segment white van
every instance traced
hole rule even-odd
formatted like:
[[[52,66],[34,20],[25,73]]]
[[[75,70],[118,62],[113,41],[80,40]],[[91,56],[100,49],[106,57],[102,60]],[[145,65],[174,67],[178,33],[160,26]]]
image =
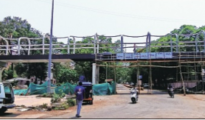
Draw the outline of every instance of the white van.
[[[7,109],[15,107],[14,103],[13,105],[14,101],[14,93],[12,87],[10,83],[4,83],[0,82],[0,114],[3,114]]]

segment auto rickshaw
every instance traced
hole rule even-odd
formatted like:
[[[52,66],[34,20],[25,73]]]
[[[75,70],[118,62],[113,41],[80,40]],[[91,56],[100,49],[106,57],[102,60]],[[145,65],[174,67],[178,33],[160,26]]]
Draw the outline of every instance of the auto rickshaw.
[[[93,104],[93,98],[92,87],[92,83],[90,82],[82,82],[82,85],[85,89],[84,97],[83,102],[90,103],[88,104]]]

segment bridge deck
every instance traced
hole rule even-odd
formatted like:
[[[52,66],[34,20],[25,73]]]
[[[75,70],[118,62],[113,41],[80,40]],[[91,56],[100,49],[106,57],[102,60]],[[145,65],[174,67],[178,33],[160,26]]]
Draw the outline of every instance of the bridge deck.
[[[18,62],[23,63],[33,63],[48,62],[48,55],[9,55],[11,56],[7,55],[3,56],[1,54],[0,59],[1,62],[5,62],[20,63]],[[52,62],[67,62],[72,60],[79,61],[94,61],[95,59],[95,55],[93,54],[62,54],[58,55],[52,55]]]
[[[192,52],[187,52],[185,53],[172,53],[172,58],[161,58],[143,59],[117,59],[117,55],[115,54],[97,54],[96,58],[95,55],[96,54],[66,54],[52,55],[52,62],[67,62],[71,60],[78,61],[117,61],[127,61],[132,62],[143,61],[147,61],[151,60],[153,62],[178,62],[180,58],[180,61],[204,61],[205,59],[205,53],[203,52],[194,53]],[[3,62],[22,63],[35,63],[44,62],[48,62],[48,55],[1,55],[0,57],[0,61]]]
[[[130,62],[143,61],[150,61],[150,60],[154,62],[178,62],[179,60],[182,61],[201,61],[205,60],[205,53],[203,52],[185,52],[183,53],[172,53],[172,57],[170,58],[155,58],[145,59],[141,58],[135,59],[137,58],[133,59],[134,58],[124,59],[126,58],[121,59],[117,58],[117,55],[115,54],[98,54],[96,58],[96,61],[126,61]]]

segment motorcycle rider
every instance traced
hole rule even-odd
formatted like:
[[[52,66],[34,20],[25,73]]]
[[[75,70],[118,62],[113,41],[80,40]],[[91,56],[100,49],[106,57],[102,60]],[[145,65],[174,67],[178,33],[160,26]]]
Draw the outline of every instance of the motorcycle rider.
[[[131,88],[131,93],[135,93],[135,91],[137,95],[138,93],[138,91],[135,86]]]
[[[131,99],[133,103],[136,103],[138,100],[138,91],[135,86],[133,86],[130,91],[131,91]]]
[[[171,96],[169,97],[174,97],[174,92],[173,88],[171,84],[169,84],[167,90],[168,88],[168,94]]]

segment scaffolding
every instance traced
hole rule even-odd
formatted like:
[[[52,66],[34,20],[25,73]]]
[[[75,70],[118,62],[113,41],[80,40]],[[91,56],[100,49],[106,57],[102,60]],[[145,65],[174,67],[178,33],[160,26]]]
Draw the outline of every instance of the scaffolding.
[[[195,36],[195,41],[179,41],[179,36],[185,36],[186,38],[186,35],[168,34],[172,37],[171,38],[169,42],[162,42],[165,44],[162,46],[152,45],[150,41],[151,41],[151,36],[158,37],[163,37],[161,36],[152,35],[149,33],[147,34],[146,45],[145,47],[140,47],[138,48],[145,49],[146,49],[146,53],[150,54],[152,46],[153,47],[160,47],[164,48],[166,47],[170,47],[170,50],[173,54],[173,59],[164,59],[156,60],[149,58],[145,60],[139,59],[132,60],[128,59],[123,59],[118,61],[124,62],[128,62],[137,63],[136,65],[126,66],[121,66],[111,65],[108,67],[136,67],[137,69],[136,76],[139,76],[139,69],[142,67],[148,67],[149,69],[148,76],[149,74],[149,82],[150,86],[148,90],[148,93],[152,93],[152,86],[153,82],[152,73],[152,68],[156,67],[159,68],[165,68],[176,69],[176,81],[180,81],[183,93],[186,96],[187,92],[192,93],[204,93],[205,72],[201,72],[205,67],[204,65],[205,53],[204,54],[205,49],[205,32],[203,31],[200,32],[196,34],[187,35],[188,36]],[[100,55],[102,56],[96,56],[96,60],[110,62],[116,62],[116,59],[117,55],[115,54],[111,54],[107,56]],[[154,65],[154,63],[158,63],[160,62],[174,62],[178,64],[179,65],[172,66]],[[126,51],[122,50],[128,48],[123,46],[124,43],[121,43],[121,53],[125,55]],[[204,36],[203,38],[204,40],[200,41],[199,42],[198,37],[202,32]],[[176,41],[174,42],[173,43],[172,36],[176,36]],[[194,83],[195,85],[190,87],[190,82]],[[143,62],[147,62],[147,64],[140,64]],[[138,43],[133,43],[136,48],[135,44],[140,44]],[[121,42],[123,42],[123,38],[121,38]],[[191,89],[188,92],[187,89]],[[102,65],[97,65],[100,66],[104,66]],[[144,37],[146,36],[141,36]],[[124,51],[125,53],[122,52]]]

